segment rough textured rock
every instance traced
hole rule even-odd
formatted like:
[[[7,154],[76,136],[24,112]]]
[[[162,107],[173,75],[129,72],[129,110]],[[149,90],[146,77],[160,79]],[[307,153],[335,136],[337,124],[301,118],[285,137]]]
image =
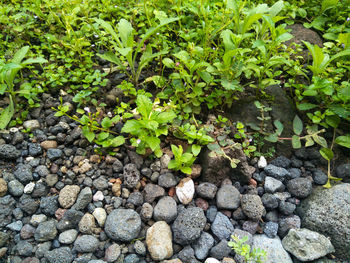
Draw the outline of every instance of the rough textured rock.
[[[228,243],[226,239],[225,239],[223,240],[222,240],[217,244],[213,247],[211,249],[209,253],[210,256],[215,258],[221,260],[225,257],[230,256],[228,255],[232,252],[232,248],[228,246]]]
[[[238,208],[240,204],[240,194],[238,190],[234,186],[230,185],[223,185],[218,191],[216,196],[216,200],[218,208],[223,209],[231,209],[233,210]]]
[[[275,263],[279,262],[288,263],[293,263],[293,262],[287,251],[283,248],[281,241],[278,237],[274,238],[269,238],[265,235],[254,235],[253,238],[253,244],[252,248],[260,248],[266,251],[267,257],[265,263]]]
[[[350,260],[350,219],[349,221],[350,213],[350,184],[345,183],[333,186],[329,189],[319,187],[313,191],[313,193],[307,198],[303,200],[300,207],[298,207],[297,211],[301,218],[303,227],[322,234],[330,238],[331,242],[335,248],[337,256]]]
[[[215,219],[211,226],[211,229],[212,231],[219,240],[225,239],[229,239],[229,238],[231,234],[234,229],[234,227],[227,216],[220,212],[219,211],[216,215]]]
[[[195,208],[190,208],[182,210],[177,217],[174,222],[172,226],[174,237],[174,241],[179,244],[183,245],[185,244],[189,244],[197,239],[200,235],[206,223],[206,218],[204,214],[203,210],[197,207],[193,207]]]
[[[80,190],[80,187],[76,185],[66,185],[60,192],[58,200],[59,204],[64,208],[70,208],[75,202],[77,198],[78,194]]]
[[[261,219],[262,216],[266,214],[266,212],[260,197],[256,195],[247,194],[242,196],[241,201],[241,206],[244,213],[247,217],[253,220],[257,220]]]
[[[45,259],[50,263],[71,263],[73,260],[73,256],[70,249],[67,247],[59,247],[61,248],[54,249],[45,253]]]
[[[93,252],[98,249],[99,242],[97,238],[91,235],[83,235],[79,237],[78,237],[74,243],[74,248],[76,251],[85,253],[89,252]]]
[[[206,258],[211,248],[213,247],[214,243],[214,239],[209,233],[205,232],[204,231],[201,235],[195,242],[192,246],[194,250],[195,255],[197,259],[202,260]]]
[[[196,189],[197,194],[201,197],[207,199],[214,199],[217,191],[217,189],[216,185],[209,183],[206,182],[199,184],[197,188]]]
[[[129,209],[115,209],[108,215],[105,224],[105,231],[108,236],[113,239],[117,241],[130,241],[138,236],[141,229],[141,219],[139,215],[133,210]]]
[[[153,260],[157,260],[158,261],[170,258],[173,254],[172,239],[172,233],[169,225],[164,221],[159,221],[154,224],[147,230],[146,237],[146,241],[147,247],[151,256]]]
[[[324,236],[316,232],[303,228],[301,229],[291,229],[285,237],[283,238],[282,243],[283,247],[295,257],[302,261],[309,261],[317,259],[322,257],[330,253],[334,252],[334,248],[330,241]]]
[[[130,188],[134,188],[136,186],[140,179],[140,173],[135,164],[131,163],[126,165],[125,165],[123,169],[124,170],[123,177],[124,180],[123,181],[126,187]]]
[[[18,150],[17,150],[15,146],[8,144],[2,144],[4,145],[0,145],[0,159],[9,160],[14,160],[20,157],[21,156],[21,152]]]
[[[34,236],[36,241],[43,242],[47,241],[52,240],[56,237],[57,231],[54,220],[49,220],[51,221],[46,221],[39,224],[35,232]]]
[[[2,178],[0,178],[0,197],[3,197],[6,193],[8,188],[7,186],[7,182]]]
[[[298,198],[305,198],[311,194],[312,190],[312,184],[310,180],[306,178],[297,178],[290,180],[287,184],[287,188],[290,193],[294,196]]]
[[[147,184],[144,189],[144,196],[145,202],[150,203],[152,203],[155,199],[159,197],[164,196],[165,192],[164,188],[161,187],[157,185],[153,184]]]
[[[176,217],[177,215],[177,206],[175,201],[172,197],[168,196],[167,196],[160,199],[154,208],[153,213],[154,219],[157,221],[165,221],[168,223],[172,222]]]

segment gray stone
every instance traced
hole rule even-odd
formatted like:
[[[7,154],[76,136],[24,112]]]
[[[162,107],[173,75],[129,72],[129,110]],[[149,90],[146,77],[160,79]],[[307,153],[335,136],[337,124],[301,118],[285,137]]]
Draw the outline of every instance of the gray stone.
[[[28,145],[28,149],[29,155],[35,157],[41,154],[42,154],[42,149],[39,143],[29,143]]]
[[[18,150],[17,150],[15,146],[8,144],[3,144],[1,145],[0,146],[0,159],[7,160],[15,160],[21,156],[21,152]]]
[[[14,174],[17,180],[18,179],[21,183],[26,184],[33,180],[34,179],[32,173],[31,168],[32,167],[26,164],[20,164],[16,166],[16,171],[15,169]]]
[[[98,239],[95,237],[91,235],[82,235],[77,238],[74,243],[74,249],[78,252],[84,253],[93,252],[97,250],[99,243]]]
[[[282,182],[272,177],[268,176],[265,178],[265,182],[264,186],[265,192],[270,193],[272,193],[284,191],[285,187]]]
[[[197,261],[195,257],[194,250],[193,250],[190,245],[186,246],[179,252],[177,256],[181,261],[181,262],[188,263],[193,263]]]
[[[139,255],[144,256],[146,255],[146,247],[144,243],[139,240],[137,240],[134,244],[134,248],[135,252]]]
[[[217,212],[217,207],[215,206],[210,206],[206,212],[206,216],[209,222],[212,222],[210,223],[214,222],[214,221],[216,217],[216,215],[218,211]]]
[[[74,205],[73,204],[72,209],[79,210],[83,210],[92,200],[92,192],[90,187],[86,187],[82,189],[79,194]]]
[[[272,210],[278,207],[279,203],[279,199],[272,194],[268,193],[265,193],[261,198],[261,200],[264,206],[267,210]]]
[[[312,190],[312,182],[306,178],[297,178],[290,180],[287,184],[287,188],[290,193],[294,196],[298,198],[305,198],[311,194]]]
[[[152,218],[153,213],[153,209],[152,205],[148,203],[144,203],[142,206],[140,214],[141,216],[144,220],[148,220]]]
[[[108,187],[108,182],[107,178],[103,177],[105,176],[101,176],[97,178],[98,179],[93,180],[93,186],[98,190],[102,191],[108,189],[109,185]]]
[[[107,248],[105,252],[105,256],[104,260],[110,263],[113,262],[114,262],[118,259],[121,254],[121,249],[119,245],[117,244],[112,244]]]
[[[155,199],[159,197],[164,196],[165,192],[164,188],[161,187],[157,185],[148,183],[150,184],[147,184],[144,189],[144,196],[145,202],[150,203],[152,203]]]
[[[30,256],[33,252],[34,247],[28,241],[22,240],[17,243],[16,248],[17,251],[20,256],[26,256],[26,257]]]
[[[55,148],[51,148],[47,150],[47,157],[51,160],[49,161],[54,161],[62,157],[63,153],[61,149]]]
[[[18,232],[22,229],[23,225],[22,221],[16,221],[12,223],[7,225],[6,227],[9,229],[13,231],[17,231]]]
[[[337,165],[336,172],[336,176],[343,179],[342,182],[349,183],[350,183],[350,163],[344,163],[346,164],[342,164],[338,166]]]
[[[32,198],[28,195],[25,194],[21,196],[19,200],[18,207],[28,214],[30,215],[34,214],[37,210],[39,206],[39,204],[36,200]]]
[[[337,257],[338,256],[345,259],[350,259],[350,239],[348,238],[350,235],[350,202],[349,204],[350,196],[350,184],[345,183],[332,186],[329,190],[321,187],[314,189],[313,193],[307,198],[301,202],[301,205],[296,209],[301,218],[303,227],[315,231],[328,237],[330,237],[332,243],[335,248]]]
[[[140,179],[140,173],[135,164],[132,163],[126,164],[123,169],[123,182],[126,187],[131,189],[135,187],[138,183]]]
[[[54,216],[56,211],[58,208],[58,196],[50,196],[46,197],[42,197],[40,201],[40,206],[41,212],[45,214],[46,215],[50,216]]]
[[[16,203],[15,199],[9,195],[7,195],[3,197],[0,197],[0,227],[3,227],[11,222],[11,218],[12,212],[15,207],[15,203]]]
[[[282,239],[288,233],[290,229],[299,229],[301,225],[301,221],[299,216],[295,215],[290,215],[292,216],[285,216],[280,218],[279,223],[278,234]]]
[[[23,125],[23,126],[26,130],[33,131],[37,129],[40,129],[40,124],[38,120],[28,120],[24,122]]]
[[[270,164],[264,168],[264,170],[267,175],[272,177],[281,181],[285,180],[285,178],[290,176],[290,175],[289,171],[284,168],[278,167],[274,165]]]
[[[132,204],[136,206],[137,208],[137,206],[141,206],[143,204],[144,200],[143,196],[141,192],[136,191],[132,193],[131,193],[128,199],[127,198],[127,202]]]
[[[50,250],[51,246],[51,242],[49,241],[46,242],[37,244],[36,250],[35,252],[35,256],[38,258],[43,258],[45,256],[45,252],[46,253]]]
[[[206,232],[202,232],[202,233],[198,239],[196,240],[192,246],[193,250],[194,248],[194,253],[197,259],[202,260],[204,260],[207,256],[211,248],[213,247],[215,239],[214,241],[214,239],[210,234]]]
[[[45,176],[49,175],[49,171],[47,167],[44,165],[40,165],[36,167],[34,171],[41,177],[47,177]]]
[[[278,167],[287,168],[291,165],[291,160],[284,156],[278,156],[278,157],[271,161],[270,164]]]
[[[269,237],[270,238],[275,238],[277,236],[278,230],[278,223],[274,222],[268,222],[264,225],[264,229],[263,230],[265,235]]]
[[[9,234],[4,232],[0,232],[0,247],[2,247],[6,244],[10,237],[10,236]]]
[[[328,178],[327,174],[323,172],[324,171],[317,169],[319,170],[314,171],[313,173],[313,177],[314,183],[319,185],[323,185],[327,183]]]
[[[265,209],[262,203],[260,196],[256,195],[247,194],[242,196],[241,201],[241,206],[244,213],[247,217],[253,220],[260,220],[262,216],[264,216],[266,213]]]
[[[45,259],[50,263],[71,263],[73,260],[73,256],[69,247],[59,247],[61,248],[54,249],[45,253]]]
[[[173,233],[175,242],[181,245],[189,244],[199,238],[202,231],[206,223],[206,218],[203,212],[203,210],[197,207],[191,207],[193,208],[188,208],[181,211],[178,216],[175,220],[172,226]]]
[[[140,260],[138,256],[135,254],[131,254],[127,255],[124,259],[124,263],[139,263],[139,259]]]
[[[47,241],[52,240],[56,237],[57,231],[54,220],[49,220],[51,221],[46,221],[39,224],[35,232],[34,236],[35,240],[39,242],[43,242]]]
[[[199,184],[197,188],[196,189],[197,194],[201,197],[205,199],[214,199],[217,192],[217,188],[216,185],[206,182]]]
[[[230,221],[228,217],[220,212],[219,211],[216,215],[215,219],[211,226],[211,229],[215,236],[220,240],[224,239],[228,240],[229,239],[231,234],[234,229],[234,227]]]
[[[11,195],[15,197],[18,197],[22,195],[24,190],[24,186],[17,180],[13,180],[8,183],[8,190]]]
[[[73,209],[70,209],[66,211],[61,219],[57,224],[57,229],[62,232],[63,231],[75,228],[79,225],[78,224],[83,216],[84,215],[81,211],[77,211]]]
[[[301,175],[301,170],[297,168],[292,168],[288,169],[288,170],[290,174],[288,178],[288,179],[292,179],[299,178]]]
[[[263,262],[268,263],[293,263],[293,262],[287,251],[283,248],[281,241],[278,237],[274,238],[270,238],[265,235],[254,235],[253,238],[253,244],[252,248],[255,249],[259,248],[265,251],[267,256],[266,260]]]
[[[74,229],[70,229],[70,230],[65,231],[60,234],[58,239],[61,244],[71,244],[76,240],[78,233],[78,231]]]
[[[123,165],[121,161],[117,159],[118,160],[115,160],[112,166],[112,168],[114,172],[119,173],[123,171]]]
[[[143,164],[143,157],[135,152],[136,151],[131,151],[127,150],[128,157],[130,158],[131,163],[135,164],[138,170],[139,169],[140,169]]]
[[[240,204],[240,194],[238,190],[235,187],[231,185],[224,185],[219,189],[217,193],[216,198],[217,205],[219,209],[228,209],[233,210],[238,208]]]
[[[114,240],[119,241],[131,241],[137,237],[141,229],[141,219],[139,215],[133,210],[129,209],[115,209],[108,215],[105,224],[105,231],[108,236]]]
[[[294,210],[295,212],[296,206],[296,205],[292,203],[284,201],[280,201],[279,206],[279,210],[281,213],[281,214],[285,215],[289,215],[293,214]]]
[[[158,178],[158,185],[165,188],[170,188],[176,186],[177,182],[174,175],[171,173],[163,173],[165,174],[161,174]]]
[[[164,197],[162,197],[158,202],[154,208],[153,212],[153,216],[156,221],[165,221],[168,223],[172,222],[176,217],[177,215],[177,205],[175,201],[172,197],[168,196]]]
[[[282,243],[283,247],[295,257],[302,261],[309,261],[313,260],[318,259],[330,253],[334,252],[334,248],[330,241],[324,236],[316,232],[303,228],[299,229],[291,229],[287,235],[283,238]]]
[[[210,256],[215,258],[219,260],[221,260],[225,257],[228,257],[232,250],[231,247],[228,246],[228,243],[226,239],[222,239],[218,244],[211,248],[210,252],[209,253]]]

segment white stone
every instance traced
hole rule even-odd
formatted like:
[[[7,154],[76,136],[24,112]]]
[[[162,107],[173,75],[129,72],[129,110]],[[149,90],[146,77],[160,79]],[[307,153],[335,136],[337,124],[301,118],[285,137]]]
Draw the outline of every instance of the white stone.
[[[38,226],[41,222],[43,222],[47,220],[47,216],[43,214],[39,214],[37,215],[32,215],[30,222],[30,224],[34,226]]]
[[[82,175],[83,174],[87,172],[92,168],[91,164],[90,164],[88,159],[84,159],[80,164],[79,162],[79,171]]]
[[[258,168],[263,169],[261,168],[265,168],[267,166],[267,162],[265,157],[263,156],[261,156],[258,162]]]
[[[169,258],[173,255],[172,234],[170,227],[165,221],[158,221],[149,228],[146,233],[146,242],[148,250],[153,260],[160,261]]]
[[[176,194],[180,202],[185,205],[191,202],[193,198],[195,192],[194,183],[192,179],[188,177],[183,179],[182,179],[178,185],[176,187]]]
[[[102,208],[96,208],[93,213],[93,215],[100,226],[103,227],[106,220],[107,215],[106,211]]]
[[[25,121],[23,124],[23,125],[25,129],[30,129],[28,130],[32,131],[36,129],[39,129],[40,128],[40,124],[38,120],[27,120],[29,121]]]
[[[205,261],[205,263],[220,263],[220,261],[214,258],[207,258]]]
[[[93,199],[94,202],[103,201],[104,197],[103,193],[100,191],[98,191],[94,194]]]
[[[33,182],[31,182],[27,184],[24,188],[24,193],[27,194],[31,194],[33,192],[35,185],[35,183]]]
[[[70,230],[65,231],[60,234],[58,239],[61,244],[71,244],[76,240],[78,233],[78,231],[74,229],[70,229]]]

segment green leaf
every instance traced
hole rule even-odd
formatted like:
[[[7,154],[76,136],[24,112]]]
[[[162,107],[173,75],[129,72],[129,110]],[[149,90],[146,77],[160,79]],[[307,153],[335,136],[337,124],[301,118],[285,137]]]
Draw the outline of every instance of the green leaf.
[[[176,114],[172,111],[168,111],[170,112],[162,112],[157,116],[156,121],[161,124],[171,122],[176,116]]]
[[[179,147],[176,146],[172,144],[171,147],[172,151],[174,155],[175,159],[181,158],[183,151],[183,150],[181,145],[179,145]]]
[[[322,13],[329,9],[333,8],[337,6],[339,0],[323,0],[321,6],[321,10],[320,12]]]
[[[90,143],[94,140],[95,136],[94,132],[90,131],[90,130],[87,126],[83,126],[82,131],[83,134]]]
[[[297,114],[294,118],[293,123],[293,130],[296,135],[300,135],[302,133],[303,129],[303,124],[301,120],[298,116]]]
[[[123,145],[125,142],[125,138],[123,136],[119,136],[112,139],[112,141],[111,146],[113,147],[117,147]]]
[[[192,169],[189,167],[183,167],[180,169],[181,171],[182,172],[189,175],[192,173]]]
[[[330,115],[332,116],[326,116],[326,123],[332,127],[335,128],[337,128],[340,122],[340,120],[339,116],[335,115]]]
[[[147,97],[144,95],[138,95],[137,98],[136,103],[138,112],[142,115],[143,118],[148,119],[149,119],[150,115],[151,111],[152,113],[153,104],[151,100]]]
[[[173,60],[169,58],[164,58],[162,61],[165,66],[169,68],[174,68],[175,64]]]
[[[348,136],[338,136],[335,140],[336,143],[344,147],[349,148],[350,148],[350,135],[346,135]]]
[[[160,147],[160,139],[156,137],[145,137],[145,140],[148,145],[151,149],[153,151],[155,151],[155,149]]]
[[[332,160],[334,156],[334,154],[332,150],[328,148],[321,148],[323,149],[319,149],[321,150],[319,151],[323,158],[327,160],[328,161]]]
[[[325,148],[327,148],[327,141],[322,137],[315,134],[312,136],[312,137],[315,142],[321,146]]]
[[[117,26],[119,35],[124,47],[133,47],[133,28],[131,24],[131,23],[124,19],[121,19],[118,24]]]
[[[98,141],[102,141],[108,138],[109,137],[109,133],[107,132],[102,132],[98,134],[97,139]]]
[[[292,145],[294,149],[302,148],[301,147],[301,143],[300,138],[301,137],[294,135],[292,137]]]
[[[314,145],[314,142],[311,136],[309,135],[307,136],[305,136],[305,141],[306,139],[305,146],[306,147],[308,147]]]
[[[108,51],[103,54],[98,54],[96,55],[103,59],[113,63],[119,66],[123,69],[126,70],[126,68],[122,62],[117,55],[112,52]]]
[[[14,57],[12,58],[11,62],[15,63],[20,64],[26,55],[29,50],[30,47],[29,46],[25,46],[23,47],[15,53]]]
[[[128,120],[124,125],[121,131],[121,132],[126,133],[136,134],[138,133],[140,128],[142,128],[142,127],[138,121],[134,120]]]
[[[45,59],[41,57],[37,57],[39,58],[30,58],[22,62],[21,64],[27,65],[28,64],[41,63],[45,63],[49,62]]]
[[[168,169],[176,169],[178,165],[177,164],[175,160],[171,160],[168,165]]]
[[[12,98],[10,95],[10,104],[4,109],[0,111],[0,130],[4,129],[6,128],[8,124],[11,120],[14,114],[14,104],[12,100]]]
[[[199,154],[201,150],[201,146],[199,145],[194,144],[193,146],[192,144],[192,152],[194,156],[198,156],[198,154]]]
[[[276,131],[277,135],[280,136],[283,131],[284,127],[282,123],[278,120],[276,120],[275,119],[274,124],[277,130]]]
[[[278,140],[278,135],[275,133],[271,134],[268,134],[270,135],[264,137],[264,139],[270,142],[277,142]]]
[[[220,150],[222,148],[218,145],[220,144],[214,143],[210,143],[212,144],[208,144],[207,146],[209,150],[214,151]]]
[[[106,129],[110,128],[112,125],[112,120],[110,118],[106,117],[102,120],[101,125],[102,127]]]

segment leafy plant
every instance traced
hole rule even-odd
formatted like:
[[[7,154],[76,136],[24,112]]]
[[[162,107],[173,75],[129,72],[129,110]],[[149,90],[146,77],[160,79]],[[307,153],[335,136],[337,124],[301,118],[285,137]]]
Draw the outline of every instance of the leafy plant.
[[[5,62],[0,60],[0,95],[7,93],[9,97],[9,105],[4,109],[0,111],[0,129],[6,128],[8,124],[11,120],[15,112],[16,105],[17,101],[17,95],[25,97],[30,94],[30,92],[33,91],[29,83],[24,83],[20,85],[19,89],[16,89],[16,78],[17,74],[21,69],[25,68],[30,65],[37,63],[45,63],[48,61],[41,57],[35,58],[29,58],[23,61],[29,50],[29,46],[24,46],[14,54],[13,58],[9,61]]]
[[[253,262],[258,263],[262,263],[266,260],[267,254],[266,256],[266,251],[260,248],[254,248],[252,249],[250,245],[246,243],[248,240],[248,236],[246,236],[240,239],[240,238],[234,235],[231,236],[232,240],[228,242],[228,246],[232,248],[235,252],[237,254],[241,256],[246,263],[253,263]]]
[[[147,149],[151,149],[155,154],[158,157],[162,156],[162,151],[160,147],[161,140],[160,142],[159,136],[168,134],[169,125],[176,116],[176,114],[171,109],[164,107],[159,106],[159,100],[155,100],[152,104],[152,100],[144,95],[138,95],[136,100],[135,119],[129,120],[125,123],[121,132],[128,133],[133,136],[131,139],[132,145],[136,147],[137,152],[140,154],[145,154]]]
[[[171,169],[182,172],[189,175],[193,172],[192,171],[191,167],[200,151],[201,147],[197,145],[191,145],[193,146],[188,148],[192,150],[189,152],[183,153],[183,149],[181,145],[177,146],[171,144],[171,148],[174,155],[174,160],[171,160],[168,165],[168,168]]]

